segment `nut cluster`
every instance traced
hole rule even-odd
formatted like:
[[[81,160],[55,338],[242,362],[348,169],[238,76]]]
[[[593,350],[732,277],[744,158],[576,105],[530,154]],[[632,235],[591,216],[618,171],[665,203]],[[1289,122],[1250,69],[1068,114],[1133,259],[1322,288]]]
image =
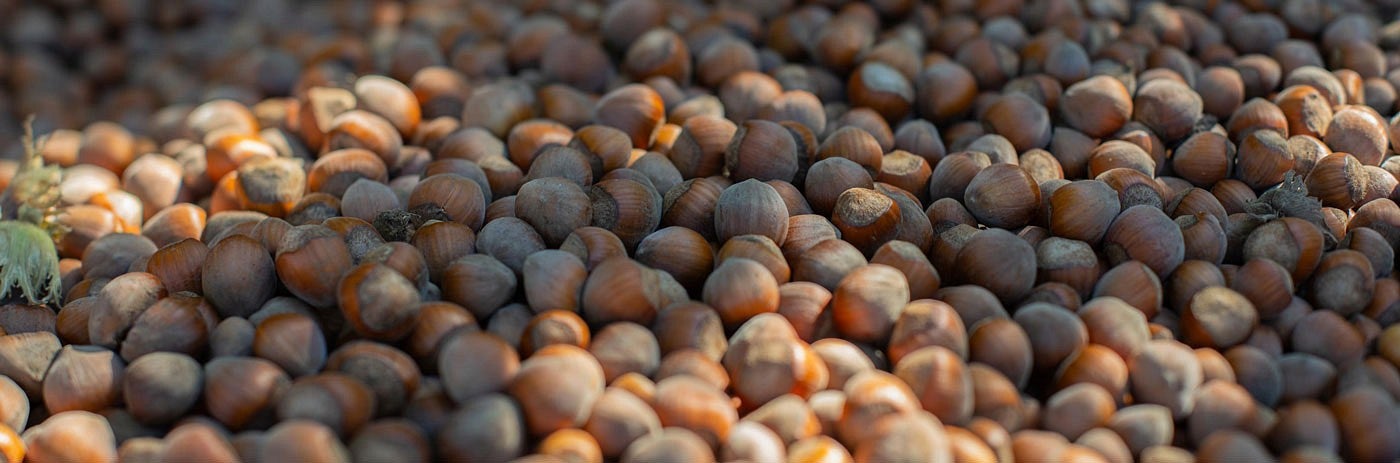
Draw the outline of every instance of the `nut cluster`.
[[[1400,24],[1395,1],[1274,0],[699,1],[695,0],[202,2],[0,1],[0,190],[9,186],[18,166],[17,118],[35,113],[45,163],[60,167],[61,305],[0,301],[0,458],[8,462],[306,461],[656,462],[1391,461],[1400,459],[1400,190]]]

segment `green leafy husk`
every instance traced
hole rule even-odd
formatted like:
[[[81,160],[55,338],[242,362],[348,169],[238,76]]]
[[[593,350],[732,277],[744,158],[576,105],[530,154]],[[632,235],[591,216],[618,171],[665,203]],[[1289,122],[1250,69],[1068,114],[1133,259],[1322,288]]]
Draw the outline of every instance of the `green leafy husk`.
[[[67,230],[57,220],[62,174],[59,166],[45,165],[40,155],[42,140],[34,137],[31,118],[26,122],[24,139],[25,159],[8,188],[0,198],[0,206],[11,205],[13,209],[0,211],[0,231],[0,287],[0,303],[16,297],[15,292],[30,304],[48,303],[56,306],[61,303],[61,278],[55,244]]]
[[[60,304],[61,278],[56,248],[49,233],[37,225],[18,220],[0,221],[0,300],[5,300],[11,297],[11,291],[17,289],[21,297],[30,304],[50,303],[56,306]]]
[[[1335,247],[1338,238],[1332,235],[1324,220],[1321,201],[1317,197],[1310,196],[1303,178],[1290,171],[1285,173],[1283,183],[1261,194],[1258,198],[1247,203],[1245,207],[1246,212],[1255,218],[1264,222],[1283,217],[1296,217],[1312,223],[1322,232],[1327,250]]]

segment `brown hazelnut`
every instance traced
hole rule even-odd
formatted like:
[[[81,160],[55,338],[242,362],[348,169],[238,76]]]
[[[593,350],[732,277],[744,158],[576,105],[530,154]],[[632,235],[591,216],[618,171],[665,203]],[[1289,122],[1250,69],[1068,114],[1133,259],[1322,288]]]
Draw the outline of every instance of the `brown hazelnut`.
[[[481,254],[493,257],[505,265],[518,277],[522,272],[523,262],[528,255],[547,248],[539,234],[525,222],[517,218],[504,217],[486,224],[477,236],[476,247]]]
[[[535,315],[525,327],[519,341],[521,354],[527,357],[536,351],[550,345],[570,345],[586,349],[591,345],[591,334],[587,325],[576,313],[562,310],[546,310]]]
[[[263,423],[272,418],[273,409],[282,392],[291,384],[285,373],[272,362],[250,357],[218,357],[204,365],[204,401],[211,416],[231,429],[241,429]]]
[[[834,324],[837,330],[851,340],[880,343],[887,341],[893,329],[900,310],[908,303],[909,289],[906,279],[898,269],[880,264],[871,264],[852,271],[841,280],[833,294],[831,303]]]
[[[1264,258],[1272,260],[1287,269],[1293,277],[1293,281],[1304,281],[1311,275],[1322,258],[1323,238],[1322,232],[1314,225],[1302,219],[1286,217],[1268,222],[1255,228],[1244,243],[1244,259]]]
[[[1134,206],[1126,209],[1116,217],[1104,236],[1106,253],[1111,264],[1116,264],[1129,260],[1137,260],[1146,264],[1160,276],[1169,275],[1184,259],[1184,244],[1180,228],[1158,209],[1145,206]]]
[[[552,345],[542,349],[523,362],[515,378],[508,387],[509,394],[519,401],[526,425],[531,434],[543,436],[562,428],[581,426],[588,413],[603,391],[604,381],[602,369],[588,352],[578,347],[563,345]]]
[[[330,228],[317,225],[305,225],[292,228],[287,232],[277,250],[275,259],[277,275],[288,290],[311,305],[318,307],[329,307],[335,304],[335,285],[339,282],[341,274],[352,265],[350,250],[343,239]],[[217,253],[221,247],[214,245],[210,255]],[[204,274],[207,281],[211,272],[207,268]],[[219,301],[215,300],[215,306],[220,307]]]
[[[523,454],[526,440],[524,422],[521,409],[517,402],[505,394],[486,394],[468,402],[448,416],[439,431],[441,438],[436,440],[436,452],[445,458],[456,459],[494,459],[507,460]]]
[[[111,426],[105,418],[95,413],[77,410],[57,413],[22,434],[25,458],[36,461],[117,461],[117,445]]]
[[[868,174],[873,178],[879,174],[881,170],[884,152],[879,143],[869,132],[853,127],[842,127],[826,137],[817,150],[817,160],[822,160],[834,157],[842,157],[855,162],[865,168]]]
[[[595,119],[597,123],[619,129],[628,135],[634,148],[644,148],[650,146],[656,131],[664,118],[664,108],[660,96],[651,88],[638,84],[630,84],[613,90],[602,97],[595,108]]]
[[[311,316],[295,313],[280,313],[259,321],[253,340],[252,351],[255,356],[272,361],[294,378],[318,372],[326,360],[326,341],[318,323]]]
[[[1036,216],[1037,210],[1041,203],[1041,194],[1037,184],[1030,174],[1018,166],[1009,164],[994,164],[983,169],[973,177],[967,186],[964,203],[970,213],[981,223],[989,226],[1007,229],[1019,228],[1031,222]]]
[[[642,81],[651,76],[666,76],[678,82],[686,82],[690,80],[691,70],[691,57],[687,45],[679,35],[669,29],[659,28],[642,34],[629,46],[622,63],[622,68],[633,80]]]
[[[117,402],[121,391],[122,378],[126,363],[112,351],[96,346],[68,346],[58,352],[45,375],[42,394],[45,406],[50,412],[57,413],[73,410],[99,411]]]
[[[776,312],[779,304],[778,284],[771,273],[758,262],[743,258],[731,258],[722,262],[706,280],[703,293],[704,302],[714,308],[726,326],[731,329],[736,328],[755,315],[767,312]]]
[[[1128,91],[1120,81],[1109,76],[1100,75],[1077,82],[1068,87],[1061,98],[1060,111],[1069,126],[1093,137],[1104,137],[1117,131],[1129,118],[1133,112],[1133,103]]]
[[[89,340],[95,344],[113,349],[117,348],[141,314],[167,293],[157,277],[149,273],[135,272],[121,275],[106,284],[97,295],[99,303],[93,309],[90,315],[88,324]]]
[[[601,228],[589,226],[580,228],[573,231],[560,246],[560,250],[566,251],[582,259],[590,270],[603,261],[616,256],[626,256],[626,251],[621,241],[611,232]]]
[[[1050,196],[1049,224],[1051,232],[1058,236],[1082,241],[1092,244],[1099,242],[1119,212],[1117,193],[1110,187],[1102,182],[1090,180],[1073,182],[1058,189]]]
[[[281,422],[269,429],[257,453],[257,458],[262,461],[293,460],[299,461],[332,463],[349,460],[349,452],[336,435],[335,431],[321,423],[304,419],[293,419]]]
[[[479,184],[467,178],[454,174],[448,173],[435,175],[423,179],[413,189],[408,198],[406,205],[410,209],[427,204],[434,204],[443,208],[451,220],[471,227],[475,231],[481,231],[486,205],[486,198]]]
[[[1351,154],[1363,165],[1377,166],[1383,160],[1389,144],[1387,126],[1378,115],[1361,107],[1347,106],[1339,108],[1333,116],[1325,134],[1322,138],[1332,150]]]
[[[1161,209],[1168,203],[1163,191],[1163,187],[1151,177],[1139,170],[1119,167],[1107,170],[1094,178],[1107,184],[1118,193],[1121,207],[1125,210],[1134,206],[1144,205],[1157,209]]]
[[[412,243],[414,247],[421,251],[428,268],[430,281],[441,282],[441,275],[446,266],[458,258],[475,252],[475,234],[468,226],[452,222],[435,221],[425,224],[415,232],[412,238]]]
[[[1325,253],[1312,275],[1309,300],[1315,308],[1335,311],[1345,317],[1362,311],[1373,297],[1375,286],[1374,272],[1371,268],[1371,262],[1364,253],[1348,249],[1340,249]]]
[[[374,396],[369,388],[357,379],[341,373],[327,372],[304,377],[297,380],[286,390],[277,405],[277,416],[283,423],[301,420],[315,422],[328,428],[333,433],[344,436],[353,435],[367,423],[375,409]]]
[[[766,267],[780,285],[786,283],[790,280],[791,272],[790,267],[778,246],[770,239],[761,235],[738,235],[726,242],[718,251],[714,258],[716,264],[721,264],[728,259],[737,258],[743,258],[752,260]]]
[[[1108,296],[1116,297],[1128,303],[1142,312],[1146,318],[1151,319],[1155,317],[1163,303],[1163,292],[1159,277],[1146,265],[1137,261],[1128,261],[1113,267],[1106,272],[1095,286],[1093,297]]]
[[[469,254],[453,261],[444,268],[441,275],[440,283],[444,300],[456,303],[467,309],[478,319],[486,319],[498,308],[506,304],[514,294],[517,286],[517,279],[512,270],[499,260],[486,254]]]
[[[186,238],[199,238],[202,233],[207,216],[207,212],[202,208],[186,203],[181,203],[163,208],[147,219],[143,226],[141,234],[152,240],[157,246],[162,247]]]
[[[608,325],[599,331],[587,349],[598,361],[603,370],[605,381],[610,383],[625,374],[632,373],[651,375],[657,373],[661,358],[660,349],[656,338],[647,327],[625,321]]]
[[[166,352],[158,352],[143,356],[129,364],[122,375],[122,392],[127,409],[137,420],[147,424],[163,424],[172,422],[183,415],[199,400],[203,387],[203,373],[198,362],[193,358],[183,354]]]
[[[1360,388],[1341,393],[1330,402],[1331,412],[1337,417],[1342,443],[1342,454],[1350,459],[1390,458],[1400,453],[1400,448],[1393,443],[1383,439],[1370,438],[1372,431],[1381,435],[1395,431],[1395,424],[1385,421],[1386,413],[1384,391],[1378,388]]]
[[[657,311],[663,307],[664,300],[657,272],[621,255],[607,259],[593,269],[584,285],[582,297],[582,312],[585,319],[594,324],[623,320],[649,325],[655,318]]]
[[[1259,316],[1253,305],[1245,297],[1234,291],[1227,288],[1217,286],[1203,289],[1191,297],[1184,307],[1181,323],[1188,342],[1194,345],[1224,349],[1244,341],[1249,336],[1258,320]]]
[[[207,301],[192,294],[182,292],[157,301],[137,317],[122,344],[120,352],[126,361],[132,361],[146,354],[159,351],[166,351],[197,355],[203,353],[208,345],[209,336],[217,325],[219,319],[214,309]]]
[[[786,206],[781,197],[771,186],[751,179],[733,185],[721,192],[714,210],[714,223],[718,240],[722,242],[727,241],[733,236],[747,234],[757,234],[769,237],[776,243],[783,243],[787,234]]]
[[[326,147],[330,151],[348,148],[361,148],[369,150],[379,156],[385,165],[393,165],[398,161],[403,145],[403,140],[397,128],[388,120],[372,112],[361,110],[350,110],[337,115],[332,119],[326,135]]]
[[[417,366],[408,355],[392,347],[371,341],[357,340],[343,344],[326,359],[325,371],[334,371],[344,373],[369,386],[375,397],[375,416],[381,416],[400,412],[418,389],[422,378]]]
[[[832,222],[841,233],[842,238],[869,254],[889,240],[896,238],[900,221],[900,209],[898,203],[888,196],[874,190],[862,188],[851,188],[842,193],[837,199],[832,212]]]
[[[1274,103],[1282,110],[1288,121],[1287,133],[1291,135],[1306,135],[1321,139],[1331,124],[1333,113],[1331,105],[1323,94],[1315,87],[1311,85],[1295,85],[1282,90],[1274,98]]]
[[[1187,138],[1173,153],[1171,164],[1173,173],[1199,187],[1208,188],[1229,176],[1236,153],[1235,146],[1223,135],[1213,132],[1201,132]]]
[[[852,72],[846,89],[853,105],[875,109],[881,116],[890,121],[901,121],[910,111],[915,95],[915,91],[907,76],[886,63],[875,61],[867,61]]]
[[[587,194],[592,202],[592,225],[612,231],[628,249],[635,249],[639,243],[659,225],[662,211],[661,197],[649,184],[632,180],[620,179],[604,179],[587,189]]]
[[[1185,417],[1193,408],[1196,390],[1200,386],[1203,376],[1200,364],[1189,348],[1182,344],[1172,341],[1158,341],[1154,340],[1147,343],[1131,363],[1131,377],[1134,396],[1146,403],[1155,403],[1171,409],[1171,415]]]
[[[414,283],[389,265],[367,262],[352,269],[341,278],[337,288],[338,301],[342,314],[357,333],[367,338],[388,341],[395,341],[408,334],[417,318],[419,294]]]

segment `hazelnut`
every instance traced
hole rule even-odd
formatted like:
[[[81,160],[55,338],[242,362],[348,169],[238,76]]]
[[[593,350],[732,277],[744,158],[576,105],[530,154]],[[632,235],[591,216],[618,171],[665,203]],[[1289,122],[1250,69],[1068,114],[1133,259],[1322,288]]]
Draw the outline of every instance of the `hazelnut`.
[[[582,297],[582,310],[585,320],[595,324],[621,320],[650,324],[655,318],[656,314],[664,305],[657,271],[646,267],[622,255],[607,259],[593,269],[584,285]]]
[[[190,356],[178,353],[158,352],[143,356],[129,364],[123,373],[121,389],[126,407],[137,420],[147,424],[162,424],[172,422],[185,414],[198,400],[203,387],[203,373],[198,362]]]
[[[458,258],[475,252],[475,243],[476,235],[468,226],[453,222],[434,221],[423,225],[414,233],[411,239],[414,247],[420,250],[428,267],[430,281],[441,282],[442,274],[446,267]]]
[[[732,330],[757,314],[777,311],[779,303],[778,283],[771,273],[758,262],[743,258],[732,258],[722,262],[705,281],[703,295],[704,302],[714,308],[726,326]]]
[[[1082,241],[1092,244],[1099,242],[1119,212],[1117,193],[1110,187],[1102,182],[1090,180],[1074,181],[1058,189],[1050,196],[1050,208],[1048,212],[1051,232],[1058,236]]]
[[[504,217],[493,221],[482,228],[477,236],[476,247],[481,254],[495,258],[505,265],[518,277],[521,273],[524,259],[532,253],[545,249],[544,241],[536,231],[521,219],[508,217]]]
[[[895,134],[895,149],[906,151],[920,157],[924,158],[930,168],[934,168],[947,153],[947,151],[937,127],[928,121],[921,119],[913,119],[900,125]]]
[[[478,319],[486,319],[495,310],[508,302],[515,292],[517,280],[511,269],[497,259],[485,254],[469,254],[453,261],[443,269],[440,282],[445,300],[456,303],[466,308]]]
[[[128,361],[132,361],[146,354],[161,351],[177,352],[193,355],[203,354],[208,345],[209,336],[218,324],[218,316],[212,305],[191,293],[183,292],[158,300],[137,317],[122,343],[120,351],[122,357]]]
[[[327,427],[329,431],[342,436],[353,435],[366,424],[374,410],[374,397],[369,387],[354,378],[341,373],[327,372],[304,377],[297,380],[287,389],[277,405],[277,417],[284,423],[296,421],[309,421]],[[264,442],[264,447],[270,443]]]
[[[1137,261],[1128,261],[1113,267],[1106,272],[1095,286],[1093,297],[1108,296],[1116,297],[1128,303],[1139,310],[1149,319],[1154,318],[1163,302],[1162,287],[1159,277],[1146,265]]]
[[[662,210],[661,197],[650,184],[627,179],[605,179],[588,188],[587,194],[592,203],[592,225],[612,231],[628,249],[635,249],[639,242],[659,226]]]
[[[986,154],[978,152],[957,152],[943,158],[932,172],[929,183],[929,200],[934,201],[944,198],[951,198],[963,203],[965,191],[975,176],[991,164],[991,159]]]
[[[159,210],[146,220],[142,229],[141,234],[152,240],[157,246],[162,247],[187,238],[193,238],[197,239],[201,236],[207,217],[207,213],[203,208],[187,203],[179,203]]]
[[[738,127],[727,119],[711,116],[698,116],[687,119],[682,126],[682,131],[672,147],[669,157],[683,177],[688,179],[720,174],[726,161],[726,153],[737,133]],[[775,138],[776,142],[781,144],[783,140]],[[742,148],[742,145],[734,148]],[[756,139],[749,142],[759,141]]]
[[[509,394],[519,401],[526,426],[532,435],[544,435],[562,428],[581,426],[591,408],[603,391],[603,371],[595,359],[584,350],[577,347],[564,345],[552,345],[540,350],[523,362],[515,378],[508,387]]]
[[[1213,286],[1201,290],[1190,297],[1183,310],[1181,323],[1187,341],[1194,345],[1224,349],[1244,341],[1249,335],[1260,317],[1251,302],[1239,293],[1221,286]]]
[[[837,199],[832,212],[832,221],[841,233],[842,237],[868,254],[872,253],[887,241],[896,238],[900,221],[900,209],[898,203],[888,196],[874,190],[862,188],[851,188],[842,193]]]
[[[1375,280],[1370,261],[1365,254],[1350,249],[1340,249],[1324,254],[1312,276],[1310,288],[1311,297],[1310,302],[1318,309],[1333,310],[1345,317],[1363,310],[1374,294]]]
[[[842,127],[826,137],[817,150],[817,160],[822,160],[834,157],[842,157],[855,162],[863,167],[872,178],[878,175],[881,171],[884,151],[880,146],[878,141],[868,132],[854,127]]]
[[[595,106],[595,120],[599,124],[616,128],[627,134],[634,148],[644,148],[650,145],[653,138],[664,117],[663,103],[659,95],[651,88],[638,84],[630,84],[613,90],[602,97]]]
[[[547,346],[557,344],[570,345],[587,349],[591,341],[590,332],[584,321],[576,313],[560,310],[548,310],[535,315],[524,328],[523,333],[519,341],[521,353],[528,357],[532,353]]]
[[[285,373],[272,362],[250,357],[218,357],[204,365],[204,401],[212,417],[232,429],[239,429],[267,422],[272,416],[274,406],[282,393],[289,385],[290,381]]]
[[[577,229],[570,234],[560,246],[560,250],[566,251],[582,259],[590,270],[603,261],[616,256],[625,256],[626,252],[621,241],[612,233],[604,229],[590,226]]]
[[[100,415],[91,412],[74,410],[65,412],[56,413],[37,426],[31,427],[23,433],[25,458],[37,461],[117,461],[117,447],[114,434],[108,421]]]
[[[302,419],[294,419],[281,422],[269,429],[258,453],[258,459],[265,461],[290,460],[313,462],[337,462],[349,460],[349,452],[337,437],[334,431],[321,423]]]
[[[660,349],[657,339],[647,327],[626,321],[608,325],[599,331],[587,348],[598,361],[603,370],[605,381],[610,383],[625,374],[632,373],[651,375],[657,372],[661,359]]]
[[[886,342],[894,327],[900,310],[908,303],[909,291],[907,282],[898,269],[880,264],[873,264],[855,269],[841,279],[834,292],[831,303],[834,324],[837,330],[850,339],[867,342]]]
[[[1167,140],[1178,140],[1184,137],[1202,113],[1203,105],[1201,97],[1184,84],[1165,80],[1144,83],[1136,93],[1132,105],[1133,119],[1146,125],[1158,135]]]
[[[651,76],[666,76],[678,82],[688,82],[692,71],[690,53],[687,45],[679,35],[669,29],[659,28],[641,34],[628,48],[622,63],[623,70],[635,80],[642,81]]]
[[[1195,394],[1203,379],[1203,375],[1200,363],[1186,345],[1171,341],[1161,341],[1155,340],[1147,343],[1131,363],[1131,381],[1134,396],[1146,403],[1158,404],[1168,408],[1172,417],[1184,417],[1190,413],[1195,403]]]
[[[1355,156],[1357,161],[1365,165],[1375,166],[1380,164],[1389,145],[1387,126],[1378,115],[1359,107],[1346,106],[1338,109],[1332,118],[1325,134],[1321,137],[1333,151],[1345,152]]]
[[[1031,222],[1036,216],[1037,210],[1041,203],[1041,194],[1037,183],[1031,175],[1018,166],[1009,164],[995,164],[985,168],[975,175],[967,185],[964,204],[972,215],[981,223],[998,228],[1013,229],[1019,228]]]
[[[340,345],[325,361],[325,371],[343,373],[352,377],[370,388],[374,395],[375,411],[373,416],[381,416],[401,412],[418,389],[422,379],[421,374],[416,365],[408,355],[392,347],[371,341],[357,340]]]
[[[125,362],[113,352],[97,346],[67,346],[58,352],[50,366],[43,382],[43,400],[47,409],[55,413],[74,410],[99,411],[115,403],[120,393],[122,377],[125,369]]]
[[[295,313],[283,313],[268,317],[257,324],[252,346],[252,351],[255,356],[272,361],[290,376],[297,377],[308,375],[318,371],[325,362],[326,350],[326,341],[320,327],[312,317]]]
[[[449,415],[439,431],[441,437],[435,440],[437,454],[449,459],[485,459],[506,460],[523,455],[526,438],[523,414],[517,402],[505,394],[487,394],[469,401]]]
[[[1051,122],[1049,114],[1043,105],[1023,95],[1017,94],[1009,94],[998,99],[983,113],[982,118],[989,127],[989,131],[1006,136],[1019,153],[1034,148],[1042,148],[1048,146],[1051,138]]]
[[[896,364],[894,374],[909,384],[922,404],[924,409],[944,422],[953,423],[963,423],[971,417],[973,402],[971,395],[973,391],[972,378],[963,360],[954,352],[940,346],[929,346],[913,351]]]
[[[1274,103],[1282,110],[1288,121],[1287,133],[1291,135],[1306,135],[1321,139],[1330,125],[1334,114],[1330,103],[1324,95],[1318,88],[1311,85],[1295,85],[1285,88],[1274,97]]]
[[[737,235],[756,234],[765,236],[780,244],[784,242],[787,234],[786,206],[781,197],[771,186],[751,179],[737,183],[721,192],[714,210],[714,224],[719,241],[724,242]]]
[[[281,281],[292,293],[313,306],[327,307],[335,305],[335,286],[339,281],[342,272],[352,265],[350,250],[343,239],[328,227],[316,225],[296,226],[287,232],[277,250],[275,259],[277,274]],[[220,247],[216,244],[211,250],[211,254],[217,253]],[[205,275],[207,281],[210,273],[206,270]],[[215,306],[220,306],[216,299]]]
[[[721,263],[732,258],[746,258],[759,263],[769,270],[776,281],[780,284],[786,283],[790,280],[791,272],[790,268],[780,249],[772,240],[760,235],[739,235],[729,240],[723,245],[715,256],[715,263]]]
[[[449,173],[435,175],[423,179],[413,189],[406,204],[409,210],[427,204],[432,204],[442,207],[452,221],[464,224],[479,232],[482,227],[487,202],[481,187],[475,182],[459,175]]]
[[[1285,217],[1260,225],[1251,232],[1244,244],[1244,256],[1246,260],[1257,258],[1271,259],[1289,271],[1295,281],[1304,281],[1314,272],[1322,258],[1323,234],[1315,225],[1301,219]]]

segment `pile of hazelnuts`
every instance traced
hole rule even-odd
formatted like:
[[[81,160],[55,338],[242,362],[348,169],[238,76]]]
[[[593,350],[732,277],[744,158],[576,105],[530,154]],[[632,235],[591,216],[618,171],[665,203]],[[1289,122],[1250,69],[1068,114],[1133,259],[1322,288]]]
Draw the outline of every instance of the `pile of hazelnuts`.
[[[1320,0],[832,0],[320,1],[0,0],[0,190],[10,185],[21,163],[20,120],[33,113],[43,162],[59,166],[61,304],[0,303],[0,455],[7,462],[897,462],[1391,462],[1400,458],[1400,181],[1400,24],[1400,1]]]

